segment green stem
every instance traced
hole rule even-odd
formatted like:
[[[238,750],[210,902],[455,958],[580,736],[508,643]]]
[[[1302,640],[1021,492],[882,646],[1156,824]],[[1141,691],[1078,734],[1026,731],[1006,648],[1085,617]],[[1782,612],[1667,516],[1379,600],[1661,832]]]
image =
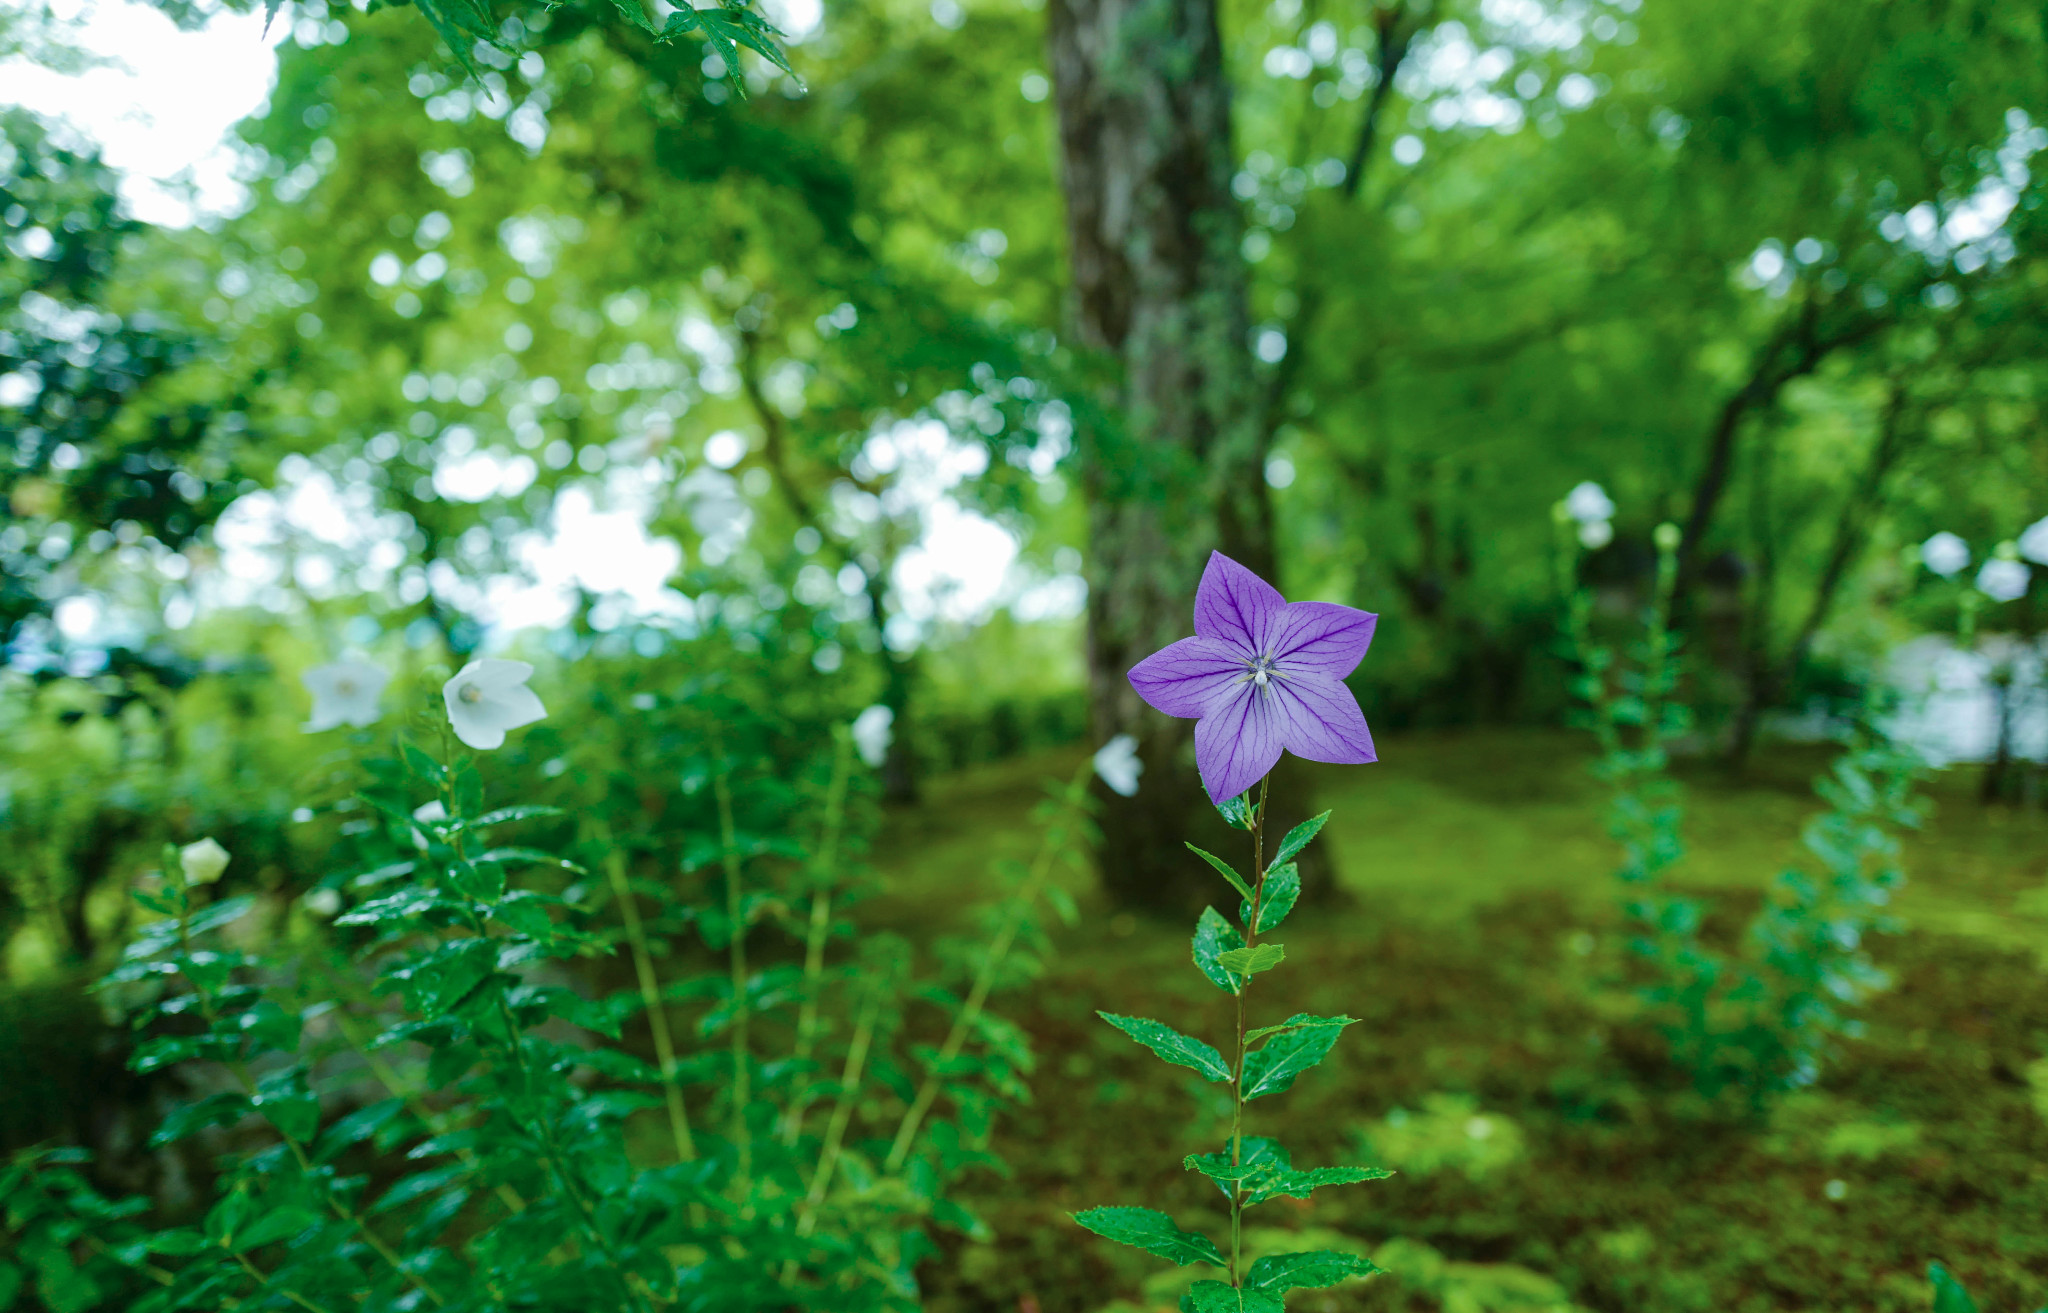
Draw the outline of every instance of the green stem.
[[[731,1041],[733,1067],[732,1088],[732,1136],[739,1157],[736,1184],[744,1197],[749,1187],[752,1168],[752,1143],[746,1113],[751,1101],[750,1036],[751,1009],[747,993],[747,965],[741,884],[742,866],[738,850],[731,791],[722,744],[713,741],[718,760],[713,782],[719,818],[726,894],[732,1002]]]
[[[1039,851],[1023,883],[1016,889],[979,968],[968,995],[899,1127],[885,1163],[885,1171],[892,1173],[903,1167],[922,1122],[937,1098],[943,1075],[958,1054],[981,1013],[1002,964],[1065,840],[1067,819],[1081,803],[1092,766],[1091,761],[1082,765],[1062,797],[1065,810],[1049,824]]]
[[[836,728],[836,746],[832,776],[828,789],[820,848],[812,870],[812,899],[805,954],[803,1001],[799,1013],[794,1055],[800,1068],[811,1058],[816,1043],[825,949],[829,935],[838,852],[844,824],[846,795],[851,773],[852,737],[844,725]],[[794,1145],[801,1133],[809,1081],[791,1097],[782,1132],[783,1144]]]
[[[797,1235],[807,1236],[814,1226],[817,1207],[824,1197],[835,1171],[846,1131],[850,1122],[879,1012],[883,991],[879,980],[872,984],[859,1015],[841,1075],[839,1095],[835,1102],[819,1158],[807,1190],[806,1202],[798,1223]]]
[[[1242,1164],[1243,1114],[1243,1079],[1247,1058],[1246,1037],[1247,1032],[1245,996],[1253,977],[1247,975],[1236,993],[1236,1053],[1231,1082],[1233,1099],[1231,1149],[1233,1168]],[[1246,948],[1255,944],[1266,874],[1263,857],[1263,832],[1267,811],[1268,778],[1261,778],[1258,801],[1252,815],[1254,853],[1252,897],[1245,932]],[[1241,1285],[1241,1226],[1244,1207],[1244,1184],[1233,1181],[1231,1196],[1231,1243],[1230,1284],[1234,1287]]]
[[[270,1278],[244,1254],[238,1251],[233,1254],[241,1267],[250,1275],[257,1280],[260,1286],[268,1286]],[[289,1289],[280,1287],[278,1293],[310,1313],[325,1313],[325,1309]]]
[[[607,846],[606,862],[608,877],[624,923],[660,1069],[672,1137],[679,1161],[691,1161],[697,1156],[680,1085],[673,1041],[648,941],[628,879],[624,853],[611,843],[609,827],[599,824],[598,839]]]

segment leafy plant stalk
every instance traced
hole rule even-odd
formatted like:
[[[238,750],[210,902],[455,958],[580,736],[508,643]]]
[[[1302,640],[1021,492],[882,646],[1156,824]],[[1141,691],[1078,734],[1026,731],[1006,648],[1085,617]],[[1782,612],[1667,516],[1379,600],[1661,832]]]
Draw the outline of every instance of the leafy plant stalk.
[[[714,745],[719,754],[713,782],[719,822],[722,866],[724,874],[732,1006],[730,1033],[732,1060],[732,1136],[738,1155],[737,1186],[744,1192],[753,1174],[751,1132],[747,1117],[752,1098],[750,1039],[751,1001],[748,996],[745,913],[741,887],[742,863],[738,845],[727,765],[721,745]]]
[[[597,838],[608,848],[605,861],[608,878],[625,928],[659,1066],[670,1130],[678,1161],[692,1161],[697,1155],[681,1088],[673,1039],[650,948],[635,898],[628,879],[625,852],[611,845],[609,827],[600,827]]]
[[[846,798],[853,758],[853,744],[850,732],[841,725],[835,735],[835,750],[818,850],[811,868],[812,885],[803,974],[803,998],[797,1022],[794,1055],[799,1068],[808,1066],[816,1044],[826,945],[831,928],[834,882],[845,819]],[[806,1088],[793,1097],[784,1119],[783,1138],[785,1145],[794,1145],[803,1128]]]
[[[983,956],[968,995],[895,1133],[884,1169],[892,1172],[900,1169],[908,1157],[921,1124],[937,1098],[944,1075],[979,1020],[1002,965],[1039,894],[1066,838],[1060,823],[1049,825],[1025,880],[1012,893],[1003,918]],[[1067,786],[1062,802],[1069,813],[1081,806],[1093,765],[1084,763]]]

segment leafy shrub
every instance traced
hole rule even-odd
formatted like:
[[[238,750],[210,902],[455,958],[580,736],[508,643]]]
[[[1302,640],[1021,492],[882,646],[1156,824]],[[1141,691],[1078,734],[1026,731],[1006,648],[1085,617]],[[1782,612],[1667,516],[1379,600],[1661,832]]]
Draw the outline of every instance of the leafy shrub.
[[[1669,624],[1680,534],[1675,524],[1656,528],[1657,572],[1641,638],[1625,663],[1593,634],[1591,594],[1577,582],[1578,538],[1569,531],[1574,516],[1560,503],[1560,565],[1568,652],[1578,672],[1572,687],[1603,753],[1595,770],[1614,788],[1608,821],[1625,854],[1620,870],[1639,998],[1657,1022],[1673,1062],[1709,1097],[1742,1090],[1754,1105],[1776,1091],[1812,1084],[1838,1038],[1859,1033],[1849,1009],[1888,982],[1864,947],[1867,934],[1896,928],[1883,909],[1902,882],[1897,832],[1920,824],[1923,808],[1913,789],[1925,766],[1916,753],[1887,741],[1869,717],[1815,789],[1830,807],[1808,824],[1802,837],[1820,872],[1783,871],[1748,930],[1741,956],[1715,948],[1701,934],[1707,908],[1698,900],[1674,893],[1664,881],[1684,856],[1682,795],[1670,774],[1669,744],[1690,730],[1693,718],[1679,697],[1679,645]]]
[[[204,1212],[168,1225],[140,1199],[108,1200],[94,1189],[75,1150],[22,1153],[0,1181],[7,1239],[0,1277],[52,1308],[213,1309],[902,1309],[916,1306],[915,1264],[931,1251],[930,1228],[982,1229],[948,1191],[965,1171],[997,1167],[986,1142],[995,1112],[1023,1095],[1032,1057],[1021,1033],[985,1010],[996,986],[1032,969],[1038,909],[1055,863],[1081,860],[1088,833],[1083,776],[1055,790],[1041,809],[1042,847],[1018,877],[962,990],[915,974],[908,947],[888,935],[863,935],[845,913],[857,896],[852,750],[844,732],[792,771],[764,751],[777,730],[722,694],[699,688],[680,699],[669,722],[684,883],[646,865],[647,837],[614,833],[606,815],[491,797],[480,761],[457,750],[440,715],[420,716],[396,759],[368,761],[351,834],[359,860],[298,901],[216,892],[220,861],[168,850],[162,879],[134,894],[150,914],[103,987],[134,1021],[136,1071],[180,1074],[194,1091],[155,1130],[155,1148],[193,1141],[218,1153]],[[589,988],[621,945],[631,963],[631,985]]]

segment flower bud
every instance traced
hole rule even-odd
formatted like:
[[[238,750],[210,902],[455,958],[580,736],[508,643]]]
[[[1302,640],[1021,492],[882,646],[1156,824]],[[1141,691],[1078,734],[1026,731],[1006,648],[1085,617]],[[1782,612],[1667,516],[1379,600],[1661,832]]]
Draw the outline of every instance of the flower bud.
[[[1667,552],[1676,550],[1681,541],[1682,535],[1680,528],[1674,523],[1666,521],[1657,525],[1653,532],[1653,541],[1659,551]]]
[[[179,850],[180,865],[188,886],[208,885],[218,881],[230,861],[230,854],[210,836],[194,843],[186,845]]]
[[[342,909],[342,898],[339,892],[333,888],[321,887],[310,891],[302,898],[302,905],[310,915],[323,920],[333,917]]]

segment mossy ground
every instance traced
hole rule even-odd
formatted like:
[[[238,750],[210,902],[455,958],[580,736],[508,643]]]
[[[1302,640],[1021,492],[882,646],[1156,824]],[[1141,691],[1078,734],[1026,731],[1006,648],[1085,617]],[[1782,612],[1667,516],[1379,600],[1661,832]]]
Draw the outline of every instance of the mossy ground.
[[[2048,945],[2048,917],[2026,910],[2026,895],[2048,881],[2048,817],[1980,809],[1962,772],[1934,781],[1937,812],[1908,850],[1911,887],[1896,903],[1906,931],[1875,946],[1897,985],[1866,1008],[1867,1027],[1819,1082],[1759,1119],[1704,1104],[1662,1060],[1659,1040],[1600,987],[1617,918],[1601,786],[1587,774],[1583,745],[1562,733],[1489,731],[1394,738],[1378,767],[1329,771],[1322,795],[1347,897],[1339,908],[1307,910],[1285,929],[1289,964],[1260,979],[1254,1014],[1347,1012],[1361,1018],[1330,1061],[1280,1097],[1251,1104],[1252,1130],[1282,1136],[1303,1166],[1393,1158],[1402,1175],[1258,1210],[1259,1244],[1374,1252],[1394,1274],[1340,1290],[1294,1296],[1297,1310],[1848,1310],[1927,1309],[1930,1258],[1959,1272],[1986,1313],[2029,1313],[2048,1301],[2048,1126],[2027,1069],[2048,1050],[2048,981],[2035,950]],[[1156,1017],[1194,1033],[1222,1034],[1227,1002],[1187,965],[1186,929],[1093,910],[1056,937],[1059,952],[1045,978],[1000,1004],[1036,1041],[1035,1102],[1004,1119],[998,1147],[1014,1174],[978,1182],[973,1202],[996,1233],[992,1244],[953,1243],[924,1272],[933,1309],[1060,1312],[1171,1306],[1177,1289],[1158,1263],[1084,1234],[1065,1215],[1095,1203],[1146,1203],[1222,1235],[1221,1196],[1178,1163],[1222,1138],[1217,1087],[1157,1062],[1093,1017],[1097,1007]],[[884,917],[927,927],[947,922],[988,893],[987,860],[1030,847],[1025,814],[1041,777],[1069,773],[1079,755],[1053,754],[938,781],[925,807],[895,816],[877,855],[888,890]],[[1676,881],[1717,901],[1709,932],[1731,943],[1772,875],[1794,860],[1824,750],[1774,750],[1740,780],[1707,763],[1684,769],[1690,854]]]

